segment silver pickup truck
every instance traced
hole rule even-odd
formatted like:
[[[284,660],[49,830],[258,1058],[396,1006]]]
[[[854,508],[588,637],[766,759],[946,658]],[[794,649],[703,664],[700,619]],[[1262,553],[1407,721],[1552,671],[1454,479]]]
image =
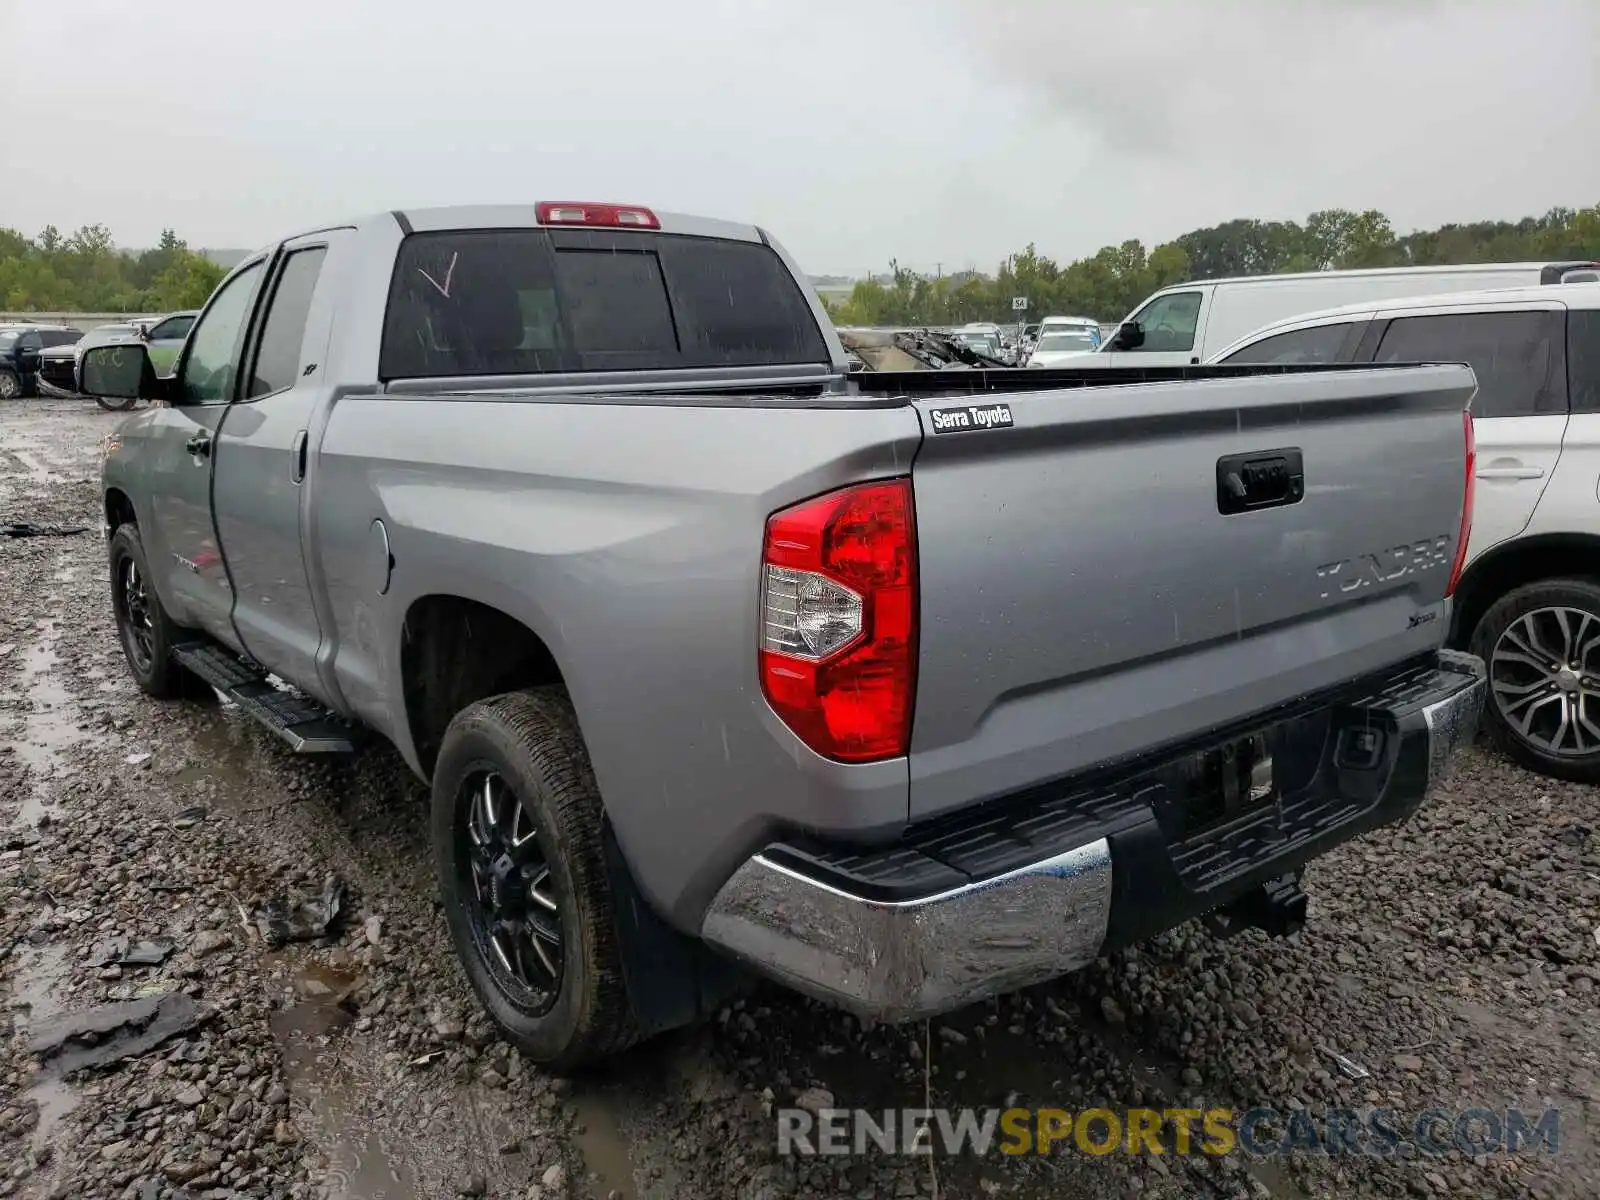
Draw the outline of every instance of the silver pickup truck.
[[[213,687],[304,752],[347,752],[375,732],[431,785],[436,866],[449,926],[470,980],[492,1018],[537,1061],[569,1068],[703,1015],[755,971],[878,1020],[923,1017],[1079,968],[1107,950],[1202,915],[1219,930],[1299,927],[1302,865],[1339,842],[1413,812],[1479,718],[1482,664],[1440,649],[1471,514],[1471,369],[1454,364],[1352,369],[1215,367],[1116,372],[966,369],[848,374],[841,343],[795,265],[762,229],[624,206],[550,203],[386,213],[277,242],[236,267],[204,307],[171,376],[158,377],[139,344],[90,350],[82,367],[93,394],[152,400],[106,440],[104,495],[115,616],[131,673],[152,697]]]

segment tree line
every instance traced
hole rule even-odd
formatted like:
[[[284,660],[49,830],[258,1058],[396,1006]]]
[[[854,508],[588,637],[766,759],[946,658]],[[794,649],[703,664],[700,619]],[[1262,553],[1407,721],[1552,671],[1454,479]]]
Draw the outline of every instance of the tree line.
[[[1337,269],[1600,258],[1600,205],[1583,209],[1555,208],[1540,217],[1456,224],[1398,235],[1384,213],[1329,209],[1310,214],[1304,222],[1243,219],[1192,231],[1149,250],[1138,239],[1103,248],[1093,256],[1062,265],[1039,253],[1033,244],[1004,260],[993,277],[974,274],[930,278],[891,264],[890,276],[856,283],[848,299],[824,302],[835,322],[842,325],[943,325],[977,321],[1014,322],[1013,297],[1027,297],[1030,318],[1053,314],[1089,316],[1107,323],[1121,319],[1152,292],[1175,283],[1244,275]]]
[[[49,225],[34,239],[11,229],[0,228],[0,309],[13,312],[153,313],[200,307],[227,271],[193,250],[170,229],[163,232],[157,247],[134,254],[117,249],[105,225],[90,225],[67,236]]]

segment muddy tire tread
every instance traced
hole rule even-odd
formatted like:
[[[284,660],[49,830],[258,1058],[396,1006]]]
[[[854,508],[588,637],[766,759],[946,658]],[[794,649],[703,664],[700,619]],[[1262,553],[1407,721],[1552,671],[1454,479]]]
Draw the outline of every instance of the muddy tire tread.
[[[498,695],[470,705],[453,718],[441,747],[434,794],[436,854],[440,836],[454,836],[441,819],[441,808],[454,820],[455,790],[460,781],[445,770],[453,748],[471,733],[498,745],[519,777],[518,786],[533,785],[534,795],[521,796],[525,804],[540,806],[558,844],[546,848],[547,855],[561,857],[572,886],[566,902],[579,905],[581,937],[576,958],[588,982],[566,1045],[554,1055],[541,1055],[545,1066],[569,1071],[624,1051],[640,1040],[626,984],[603,845],[604,810],[572,705],[563,687],[546,687]],[[563,991],[572,984],[573,955],[565,945]]]

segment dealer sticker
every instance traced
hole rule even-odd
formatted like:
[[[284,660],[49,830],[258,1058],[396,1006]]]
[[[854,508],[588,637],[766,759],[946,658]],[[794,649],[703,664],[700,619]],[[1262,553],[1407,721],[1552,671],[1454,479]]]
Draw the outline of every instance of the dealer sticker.
[[[963,432],[973,432],[1014,427],[1013,413],[1008,404],[997,404],[935,409],[928,411],[933,432],[937,434]]]

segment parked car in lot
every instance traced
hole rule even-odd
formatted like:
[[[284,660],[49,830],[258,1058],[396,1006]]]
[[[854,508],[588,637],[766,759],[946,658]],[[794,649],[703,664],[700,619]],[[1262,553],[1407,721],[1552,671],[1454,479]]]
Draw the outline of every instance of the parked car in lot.
[[[139,340],[139,327],[131,322],[120,322],[98,326],[78,336],[74,341],[60,344],[43,352],[40,359],[39,376],[43,382],[63,392],[74,394],[80,393],[79,363],[85,351],[97,346],[132,343]]]
[[[1024,365],[1037,368],[1056,367],[1066,364],[1082,355],[1095,352],[1101,341],[1098,323],[1088,318],[1060,317],[1047,317],[1041,324],[1039,337],[1026,358]]]
[[[301,752],[349,750],[364,729],[388,739],[432,790],[432,836],[445,917],[473,988],[504,1033],[538,1061],[568,1068],[713,1011],[739,965],[877,1019],[927,1016],[1079,968],[1110,949],[1209,911],[1219,925],[1292,931],[1305,915],[1300,869],[1335,844],[1413,812],[1477,722],[1483,664],[1440,647],[1470,523],[1472,371],[1461,364],[1357,369],[1242,366],[1112,373],[983,369],[847,373],[843,346],[802,274],[762,229],[628,206],[568,203],[389,212],[290,238],[246,258],[200,313],[170,378],[159,377],[139,344],[88,350],[82,374],[96,394],[159,400],[107,439],[103,478],[113,615],[131,675],[150,696],[176,697],[197,680],[222,691]]]
[[[50,348],[70,345],[82,336],[81,331],[64,325],[38,324],[0,324],[0,400],[14,399],[33,394],[36,389],[42,357]]]
[[[147,345],[151,361],[158,373],[167,374],[171,372],[184,342],[198,314],[198,309],[172,313],[150,323],[140,326],[142,339]]]
[[[1452,617],[1451,644],[1470,648],[1488,662],[1491,682],[1488,728],[1498,743],[1526,764],[1549,775],[1591,782],[1600,781],[1600,508],[1595,501],[1600,469],[1600,283],[1399,299],[1346,307],[1277,323],[1220,352],[1222,363],[1386,363],[1400,361],[1461,361],[1472,365],[1479,384],[1473,407],[1477,443],[1475,517],[1466,562]]]
[[[1184,365],[1209,361],[1224,347],[1273,322],[1338,306],[1416,295],[1595,281],[1600,278],[1600,264],[1589,260],[1545,263],[1512,263],[1317,272],[1259,276],[1184,283],[1158,291],[1126,319],[1093,359],[1078,365],[1088,367]]]

